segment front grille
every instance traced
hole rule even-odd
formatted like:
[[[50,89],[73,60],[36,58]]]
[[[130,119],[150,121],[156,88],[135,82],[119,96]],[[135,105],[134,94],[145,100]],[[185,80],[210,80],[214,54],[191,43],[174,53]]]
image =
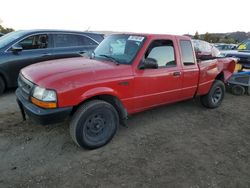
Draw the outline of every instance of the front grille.
[[[27,100],[29,100],[29,97],[31,94],[34,84],[25,78],[21,75],[19,75],[18,80],[18,87],[20,88],[22,96]]]

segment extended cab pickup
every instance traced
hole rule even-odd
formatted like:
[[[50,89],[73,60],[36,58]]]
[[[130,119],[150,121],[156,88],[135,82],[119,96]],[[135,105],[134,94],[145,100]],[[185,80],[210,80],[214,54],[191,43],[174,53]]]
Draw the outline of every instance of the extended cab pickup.
[[[89,57],[72,58],[49,61],[32,65],[23,69],[20,74],[18,81],[19,86],[16,92],[17,100],[25,120],[25,113],[32,119],[42,124],[54,123],[63,121],[70,117],[70,133],[73,139],[79,146],[91,149],[101,147],[110,141],[116,132],[118,125],[123,124],[128,115],[140,112],[157,106],[193,98],[200,95],[202,105],[211,109],[219,106],[224,98],[225,88],[224,84],[234,71],[236,61],[232,58],[218,58],[214,57],[209,59],[204,60],[200,54],[198,61],[190,38],[182,36],[144,34],[116,34],[108,37],[103,41]]]

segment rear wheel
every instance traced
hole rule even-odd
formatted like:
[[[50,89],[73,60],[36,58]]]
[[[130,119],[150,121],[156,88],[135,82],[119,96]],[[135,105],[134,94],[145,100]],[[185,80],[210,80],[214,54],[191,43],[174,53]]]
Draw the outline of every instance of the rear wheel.
[[[219,107],[222,102],[224,98],[225,92],[225,86],[223,82],[219,80],[215,80],[208,94],[203,96],[201,96],[201,101],[202,105],[208,108],[215,108]]]
[[[70,125],[70,132],[71,136],[75,143],[81,147],[89,149],[93,149],[98,148],[108,143],[112,139],[116,132],[119,124],[119,117],[117,112],[115,108],[111,104],[104,101],[98,100],[94,100],[86,103],[81,106],[75,113],[72,118]]]
[[[5,84],[5,83],[2,77],[0,75],[0,93],[1,95],[4,91],[6,87]]]
[[[232,94],[239,96],[246,94],[245,93],[245,88],[243,86],[239,85],[236,85],[232,86],[232,90],[231,88]]]

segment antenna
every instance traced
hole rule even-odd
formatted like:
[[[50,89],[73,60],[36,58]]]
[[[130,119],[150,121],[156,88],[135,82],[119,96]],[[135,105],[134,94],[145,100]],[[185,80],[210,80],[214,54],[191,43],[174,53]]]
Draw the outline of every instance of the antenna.
[[[88,26],[87,30],[85,31],[89,31],[91,27],[92,26]]]

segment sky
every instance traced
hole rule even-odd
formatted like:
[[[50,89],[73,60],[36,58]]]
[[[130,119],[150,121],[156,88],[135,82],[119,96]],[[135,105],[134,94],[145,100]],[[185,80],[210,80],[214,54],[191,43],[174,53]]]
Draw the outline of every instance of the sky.
[[[78,0],[69,0],[65,1],[61,0],[3,0],[0,4],[0,24],[6,27],[10,27],[16,30],[25,29],[57,29],[76,30],[83,31],[87,30],[96,31],[113,31],[128,32],[147,33],[170,34],[194,34],[197,30],[200,34],[205,32],[214,33],[220,33],[238,31],[250,32],[249,10],[250,12],[250,0],[168,0]]]

